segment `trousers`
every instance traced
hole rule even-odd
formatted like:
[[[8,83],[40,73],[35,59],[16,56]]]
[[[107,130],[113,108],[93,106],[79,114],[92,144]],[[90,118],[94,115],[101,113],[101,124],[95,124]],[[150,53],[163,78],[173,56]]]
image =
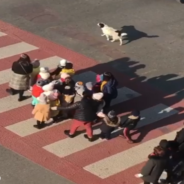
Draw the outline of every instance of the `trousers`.
[[[83,126],[86,130],[86,132],[89,138],[92,138],[93,134],[92,128],[91,124],[93,124],[91,122],[87,122],[76,120],[74,119],[72,123],[70,131],[70,135],[73,135],[79,127]]]

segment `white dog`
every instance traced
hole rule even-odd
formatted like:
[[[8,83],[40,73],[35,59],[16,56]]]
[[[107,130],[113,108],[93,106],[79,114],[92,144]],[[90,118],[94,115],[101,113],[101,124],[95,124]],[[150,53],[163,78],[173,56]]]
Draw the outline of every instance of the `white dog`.
[[[121,31],[108,26],[109,25],[107,25],[103,23],[99,23],[97,24],[101,29],[103,34],[100,36],[106,36],[108,42],[109,40],[110,42],[111,37],[112,38],[111,42],[116,42],[114,41],[118,40],[120,41],[120,45],[122,45],[123,41],[124,40],[122,40],[124,36],[127,36],[127,33],[122,33]]]

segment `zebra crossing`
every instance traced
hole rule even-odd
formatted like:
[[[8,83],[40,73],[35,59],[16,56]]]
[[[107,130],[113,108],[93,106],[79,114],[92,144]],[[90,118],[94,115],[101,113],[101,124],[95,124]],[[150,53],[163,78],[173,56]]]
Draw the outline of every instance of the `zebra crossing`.
[[[2,121],[0,128],[0,133],[5,132],[0,138],[0,144],[6,146],[7,142],[4,142],[5,136],[7,136],[7,141],[12,141],[15,146],[20,144],[15,141],[19,141],[27,146],[31,152],[41,152],[56,161],[61,162],[61,161],[65,162],[67,172],[62,174],[67,177],[67,173],[74,168],[78,168],[84,175],[88,175],[93,180],[87,183],[93,183],[94,180],[96,184],[109,184],[114,183],[113,180],[118,184],[125,182],[130,183],[140,183],[141,181],[133,176],[125,177],[126,181],[121,177],[129,174],[130,173],[135,174],[139,172],[140,165],[146,161],[147,155],[151,152],[153,147],[162,139],[170,139],[174,138],[177,130],[180,129],[181,122],[174,122],[174,118],[180,113],[177,109],[167,105],[164,101],[160,101],[160,98],[155,98],[153,102],[150,95],[150,103],[148,102],[144,104],[144,99],[145,95],[140,92],[139,88],[136,90],[127,85],[118,87],[118,97],[112,103],[112,107],[117,108],[119,112],[125,103],[131,103],[132,109],[138,106],[141,111],[141,120],[137,128],[141,130],[153,125],[162,126],[163,121],[173,117],[173,123],[177,124],[174,128],[168,125],[169,133],[163,133],[159,128],[149,131],[148,133],[139,144],[128,145],[124,140],[118,137],[114,136],[115,138],[109,141],[101,140],[97,140],[93,142],[88,142],[83,136],[84,132],[72,139],[67,137],[63,134],[63,131],[70,128],[71,120],[63,121],[53,125],[50,120],[46,123],[49,125],[45,128],[40,130],[34,128],[35,121],[31,114],[32,109],[31,104],[31,98],[21,102],[18,102],[16,96],[10,96],[3,92],[5,86],[8,86],[8,83],[11,77],[11,63],[15,60],[13,60],[4,67],[0,68],[0,83],[1,87],[0,94],[0,117]],[[5,43],[0,44],[0,66],[8,60],[15,57],[22,53],[26,53],[31,56],[31,60],[36,58],[40,59],[41,65],[54,69],[63,57],[52,52],[48,52],[44,50],[39,48],[39,46],[30,44],[30,42],[25,40],[13,43],[13,38],[9,46]],[[85,82],[94,81],[96,76],[97,72],[92,70],[80,72],[80,69],[74,77],[74,81],[81,81]],[[1,38],[11,40],[8,34],[0,31],[0,41],[1,43]],[[100,130],[98,124],[94,128],[94,134],[98,134]],[[39,163],[39,158],[35,158],[31,155],[29,159]],[[22,147],[16,148],[16,152],[23,154]],[[115,135],[116,133],[121,131],[121,129],[117,129],[111,134]],[[77,176],[73,176],[72,181],[77,182]],[[140,104],[136,104],[138,99],[143,102]],[[79,182],[81,184],[86,183],[86,180]],[[51,159],[49,159],[49,163],[53,164]],[[122,112],[122,117],[127,112]],[[15,139],[10,140],[13,136]],[[156,92],[154,96],[158,96]],[[136,133],[133,137],[137,137]],[[25,153],[25,155],[29,155],[29,153]],[[41,53],[46,52],[46,54]]]

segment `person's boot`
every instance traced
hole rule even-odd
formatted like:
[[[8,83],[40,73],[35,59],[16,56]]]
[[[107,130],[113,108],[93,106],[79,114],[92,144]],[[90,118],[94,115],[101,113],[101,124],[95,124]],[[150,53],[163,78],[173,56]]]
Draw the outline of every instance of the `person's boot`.
[[[15,92],[10,88],[11,89],[6,89],[6,92],[10,94],[11,95],[15,95]]]
[[[71,135],[69,130],[64,130],[64,134],[71,138],[74,138],[75,137],[74,133],[73,135]]]
[[[91,143],[92,142],[95,140],[93,138],[89,138],[86,134],[84,134],[84,138],[88,139]]]
[[[35,125],[32,126],[38,129],[41,129],[41,123],[37,121],[37,124]]]

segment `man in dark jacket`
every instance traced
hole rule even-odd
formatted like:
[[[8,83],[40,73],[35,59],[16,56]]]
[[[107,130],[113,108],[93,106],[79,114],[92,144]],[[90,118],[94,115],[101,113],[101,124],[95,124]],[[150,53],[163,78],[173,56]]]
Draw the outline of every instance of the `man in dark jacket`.
[[[78,127],[79,128],[80,126],[84,126],[86,130],[87,134],[88,135],[84,135],[85,138],[88,138],[89,141],[93,141],[93,134],[92,127],[92,123],[96,118],[97,115],[103,115],[101,111],[99,111],[99,109],[103,109],[104,102],[99,99],[102,99],[103,95],[104,94],[99,93],[98,96],[99,96],[97,101],[97,95],[97,94],[95,95],[93,94],[96,98],[92,100],[92,96],[88,91],[84,91],[86,92],[83,92],[83,96],[82,100],[71,105],[67,107],[60,107],[56,108],[56,107],[50,109],[55,110],[75,110],[75,112],[73,118],[73,122],[70,131],[69,130],[65,130],[64,133],[71,138],[75,137],[75,133]]]
[[[122,134],[120,134],[120,137],[126,138],[128,143],[132,143],[136,140],[133,141],[130,134],[130,131],[134,129],[137,125],[140,120],[140,112],[137,110],[133,110],[135,111],[132,111],[130,115],[129,114],[128,118],[125,118],[124,122],[122,119],[122,122],[120,126],[123,128]]]

